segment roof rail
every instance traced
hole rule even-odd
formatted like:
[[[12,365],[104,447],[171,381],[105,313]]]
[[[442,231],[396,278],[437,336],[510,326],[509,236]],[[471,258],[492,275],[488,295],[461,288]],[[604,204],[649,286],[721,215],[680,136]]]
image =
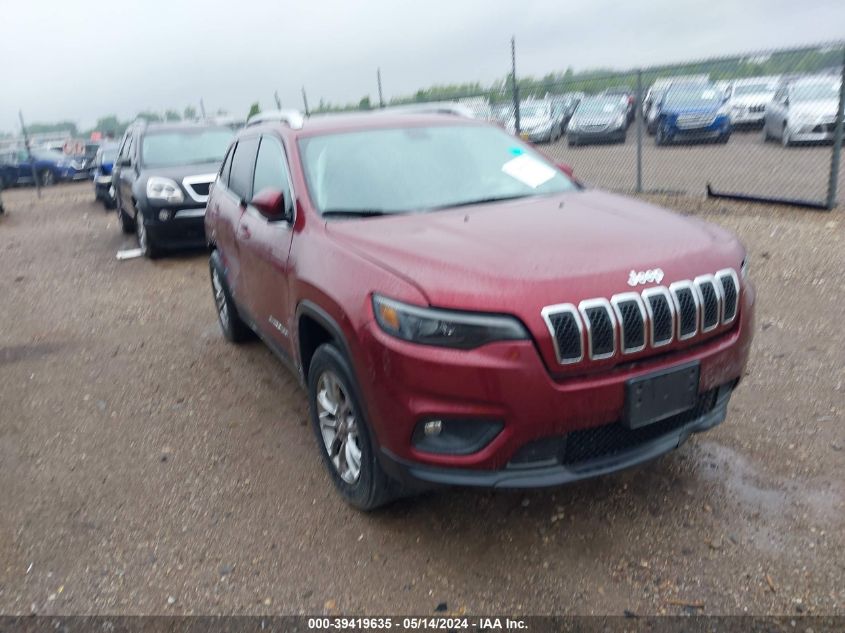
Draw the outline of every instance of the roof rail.
[[[247,121],[246,126],[250,126],[270,122],[279,122],[286,123],[292,129],[301,129],[304,124],[304,117],[298,110],[278,110],[261,112],[250,117]]]
[[[428,103],[419,103],[391,106],[375,111],[380,112],[406,114],[445,114],[469,118],[477,118],[470,108],[463,104],[455,102],[430,102]]]

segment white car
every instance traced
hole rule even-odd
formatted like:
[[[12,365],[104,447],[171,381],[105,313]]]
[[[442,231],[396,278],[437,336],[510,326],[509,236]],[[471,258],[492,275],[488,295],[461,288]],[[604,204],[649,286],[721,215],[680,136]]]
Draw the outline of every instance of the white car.
[[[779,139],[785,147],[798,142],[813,142],[832,141],[834,136],[835,122],[840,93],[841,79],[830,75],[819,75],[795,80],[781,84],[765,111],[764,140]]]
[[[732,126],[758,126],[763,124],[765,116],[765,111],[776,91],[780,82],[780,77],[759,77],[736,80],[730,85],[730,117]]]

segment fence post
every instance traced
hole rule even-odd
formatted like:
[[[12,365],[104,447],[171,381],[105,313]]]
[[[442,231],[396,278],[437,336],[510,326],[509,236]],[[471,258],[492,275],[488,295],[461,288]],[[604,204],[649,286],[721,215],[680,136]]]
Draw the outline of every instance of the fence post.
[[[515,54],[515,37],[512,37],[511,42],[512,64],[512,71],[511,75],[512,79],[512,93],[514,108],[515,134],[519,135],[521,131],[520,122],[519,92],[516,75]]]
[[[838,109],[836,117],[833,149],[832,153],[826,206],[828,210],[832,210],[836,205],[838,176],[843,138],[843,108],[845,108],[845,47],[843,47],[843,66],[840,79],[840,89],[838,105]]]
[[[643,122],[643,102],[642,79],[642,69],[637,69],[637,95],[635,104],[636,112],[637,149],[636,152],[636,192],[641,194],[643,190],[642,181],[642,146],[643,136],[642,132]]]
[[[301,89],[304,107],[305,115],[306,117],[310,116],[309,108],[306,91],[304,86],[303,85]]]
[[[382,81],[381,77],[380,66],[377,70],[377,80],[379,100],[379,107],[384,109],[384,104],[382,88]]]

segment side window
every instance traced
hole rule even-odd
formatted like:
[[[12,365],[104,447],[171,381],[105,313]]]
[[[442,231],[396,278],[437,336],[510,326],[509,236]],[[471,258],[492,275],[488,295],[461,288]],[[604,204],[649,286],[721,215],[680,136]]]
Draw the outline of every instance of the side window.
[[[242,199],[247,200],[251,199],[251,189],[253,177],[253,173],[259,141],[258,137],[242,139],[238,142],[232,162],[229,179],[229,189],[237,196]]]
[[[253,185],[253,195],[268,188],[283,192],[288,209],[292,208],[292,198],[289,185],[288,170],[283,150],[278,140],[265,135],[261,140],[256,162]]]
[[[237,144],[238,143],[234,143],[230,146],[222,165],[218,176],[222,184],[228,187],[233,158]]]

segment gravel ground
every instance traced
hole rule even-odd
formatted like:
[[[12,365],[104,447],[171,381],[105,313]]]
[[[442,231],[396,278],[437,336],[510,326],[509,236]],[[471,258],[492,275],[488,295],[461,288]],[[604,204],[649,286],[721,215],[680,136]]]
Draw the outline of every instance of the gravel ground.
[[[830,214],[673,197],[658,201],[736,230],[748,246],[758,292],[758,331],[747,376],[736,394],[725,423],[660,460],[625,473],[567,487],[527,493],[444,491],[401,502],[368,516],[346,507],[332,490],[306,421],[306,401],[294,377],[259,343],[235,348],[219,335],[209,287],[205,254],[186,254],[158,261],[116,261],[115,252],[130,241],[119,233],[114,215],[94,204],[88,184],[51,187],[39,201],[31,189],[4,192],[8,214],[0,220],[0,614],[315,613],[431,613],[439,606],[449,612],[532,614],[704,613],[709,614],[845,614],[845,337],[842,326],[845,219],[841,210]]]

